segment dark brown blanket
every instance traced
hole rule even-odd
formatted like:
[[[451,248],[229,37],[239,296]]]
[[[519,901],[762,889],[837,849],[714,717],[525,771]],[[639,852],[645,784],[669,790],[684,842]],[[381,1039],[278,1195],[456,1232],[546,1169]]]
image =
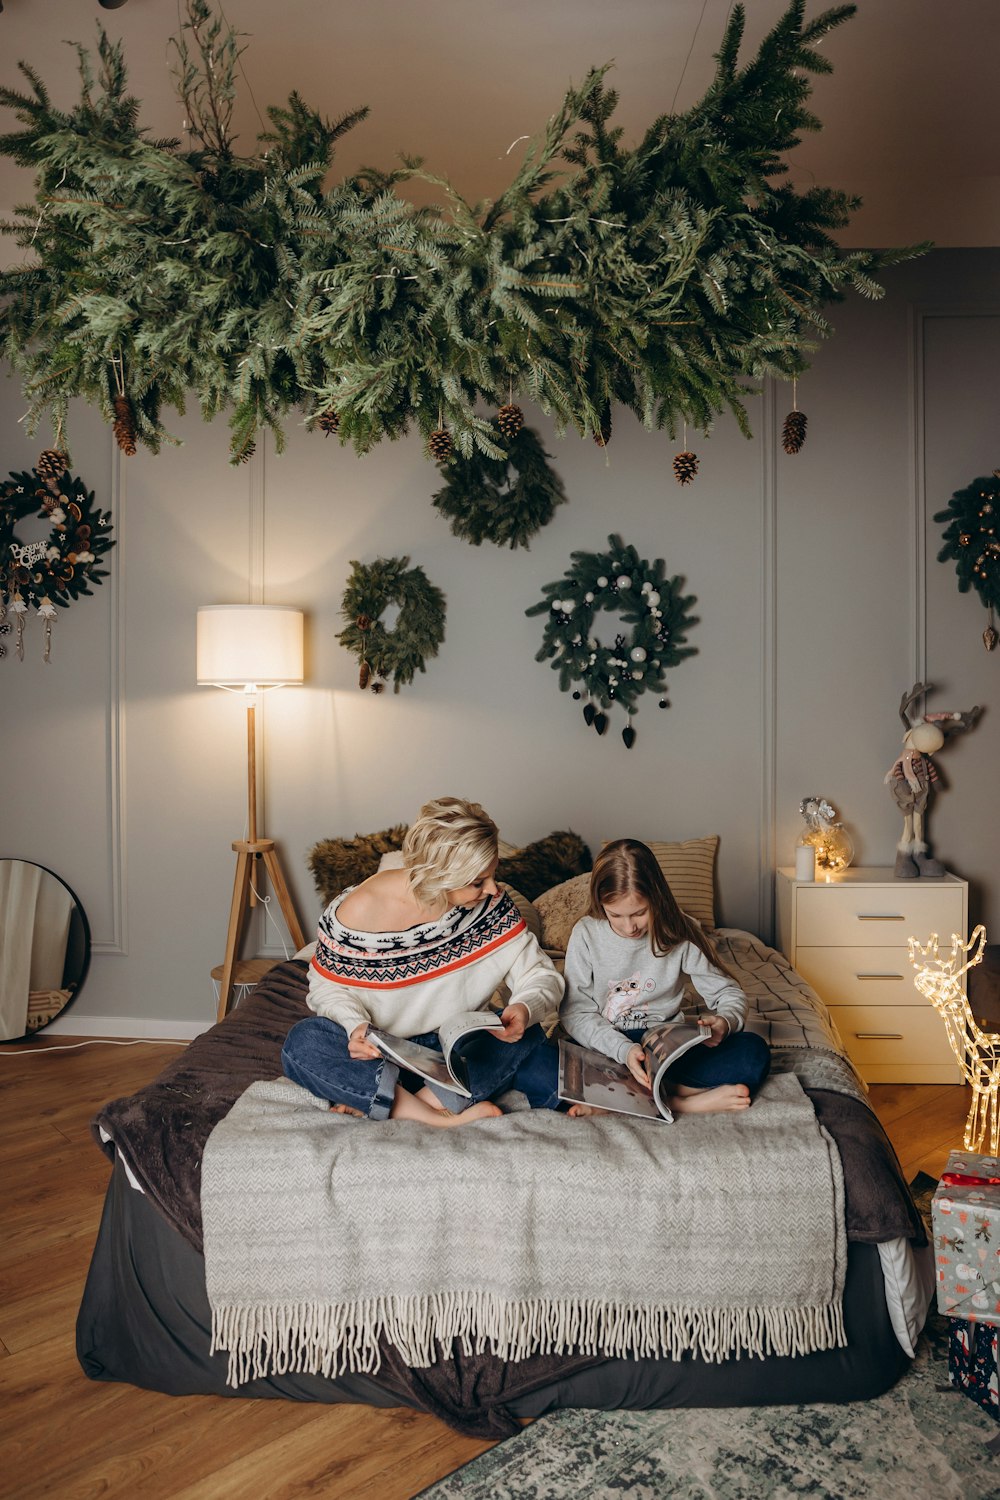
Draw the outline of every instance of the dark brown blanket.
[[[307,964],[294,960],[277,965],[235,1011],[197,1039],[148,1085],[134,1094],[108,1103],[91,1124],[96,1141],[112,1159],[117,1151],[163,1217],[200,1253],[202,1246],[200,1191],[202,1150],[211,1130],[252,1082],[281,1075],[280,1050],[290,1026],[310,1013],[306,1005]],[[437,1415],[467,1435],[497,1437],[518,1430],[504,1403],[599,1360],[581,1356],[540,1356],[513,1364],[487,1356],[457,1356],[419,1372],[404,1365],[395,1349],[385,1347],[378,1383],[410,1403]],[[926,1244],[925,1233],[890,1144],[874,1114],[857,1099],[825,1090],[807,1090],[819,1119],[838,1145],[844,1168],[848,1239],[871,1244],[902,1237]]]

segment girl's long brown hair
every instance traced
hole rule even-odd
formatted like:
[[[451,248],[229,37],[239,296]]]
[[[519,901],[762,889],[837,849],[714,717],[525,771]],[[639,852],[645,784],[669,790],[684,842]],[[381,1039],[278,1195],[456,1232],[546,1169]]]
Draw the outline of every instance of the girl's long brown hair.
[[[679,908],[667,881],[651,850],[641,841],[626,838],[610,842],[598,854],[591,874],[588,916],[606,921],[605,905],[632,894],[646,902],[650,913],[648,933],[654,955],[661,956],[680,943],[690,941],[714,965],[729,977],[733,977],[720,960],[713,944],[698,924]]]

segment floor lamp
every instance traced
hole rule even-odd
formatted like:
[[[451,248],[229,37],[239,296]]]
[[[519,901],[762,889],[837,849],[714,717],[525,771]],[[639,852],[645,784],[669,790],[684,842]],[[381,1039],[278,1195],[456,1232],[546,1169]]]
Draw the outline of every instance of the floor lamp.
[[[290,897],[273,839],[257,837],[255,704],[260,689],[303,682],[303,613],[284,606],[252,605],[213,605],[197,609],[197,678],[199,685],[211,685],[243,693],[247,718],[247,786],[248,803],[247,838],[232,843],[237,862],[218,1005],[218,1019],[222,1019],[230,1009],[240,948],[249,907],[256,902],[254,875],[262,863],[277,898],[292,941],[297,949],[304,945],[304,937]]]

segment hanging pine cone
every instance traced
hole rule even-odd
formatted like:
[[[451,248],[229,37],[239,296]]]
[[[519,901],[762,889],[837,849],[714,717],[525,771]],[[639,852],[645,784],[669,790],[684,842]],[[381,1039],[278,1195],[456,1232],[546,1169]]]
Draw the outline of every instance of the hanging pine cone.
[[[340,417],[334,408],[330,407],[318,416],[316,425],[323,431],[326,436],[337,434],[340,424]]]
[[[523,411],[515,404],[508,404],[501,407],[497,413],[497,425],[502,435],[509,440],[515,438],[521,430],[524,424],[524,418]]]
[[[371,669],[369,664],[366,660],[362,660],[359,669],[359,688],[363,690],[368,687],[371,679]]]
[[[236,463],[243,465],[249,462],[255,454],[256,448],[256,444],[252,439],[245,444],[238,454],[234,455]]]
[[[120,449],[128,456],[133,456],[136,452],[136,427],[134,413],[131,402],[125,394],[119,394],[114,397],[113,406],[115,417],[113,425],[114,436]]]
[[[428,448],[431,456],[437,462],[444,462],[452,455],[454,447],[452,436],[447,430],[442,428],[431,433],[428,442]]]
[[[785,453],[792,455],[798,453],[802,447],[806,437],[807,417],[805,413],[795,409],[788,414],[784,422],[782,436],[782,443]]]
[[[67,471],[69,461],[67,452],[59,449],[45,449],[40,455],[36,465],[37,472],[44,479],[50,479],[57,480]]]
[[[600,447],[606,447],[610,441],[612,433],[612,422],[610,406],[602,416],[600,429],[594,432],[593,437],[596,444]]]
[[[363,633],[371,628],[372,621],[369,615],[362,613],[357,616],[355,622],[357,629]]]
[[[685,485],[692,482],[698,472],[699,460],[696,454],[687,449],[676,454],[673,460],[673,468],[678,484]]]

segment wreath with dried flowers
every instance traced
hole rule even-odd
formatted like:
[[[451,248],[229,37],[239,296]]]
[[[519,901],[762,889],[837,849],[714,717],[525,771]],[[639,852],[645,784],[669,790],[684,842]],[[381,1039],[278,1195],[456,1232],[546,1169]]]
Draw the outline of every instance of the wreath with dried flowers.
[[[630,721],[640,694],[654,689],[661,693],[659,707],[667,708],[664,672],[697,651],[686,645],[686,632],[698,620],[688,612],[695,599],[680,593],[680,578],[665,578],[662,558],[649,563],[615,534],[608,537],[610,551],[603,553],[575,552],[562,579],[544,586],[544,598],[526,610],[528,616],[548,611],[542,646],[535,656],[539,662],[552,657],[552,668],[560,673],[560,690],[568,690],[573,682],[581,683],[588,697],[583,709],[584,720],[602,736],[608,725],[605,711],[618,701],[625,709],[629,719],[621,734],[627,749],[633,746],[637,734]],[[612,645],[604,645],[595,635],[595,616],[601,611],[618,611],[630,634],[619,631]],[[577,700],[584,694],[577,688],[573,695]]]
[[[342,598],[341,611],[348,624],[336,637],[359,661],[359,686],[380,694],[391,676],[396,693],[402,685],[412,682],[416,671],[426,671],[426,659],[435,656],[444,638],[445,596],[428,578],[420,566],[409,567],[410,557],[380,558],[368,566],[352,559],[352,570]],[[386,609],[395,605],[400,609],[394,629],[387,629],[380,619]]]
[[[92,584],[99,585],[109,572],[98,563],[113,546],[110,513],[96,509],[94,491],[88,491],[83,481],[67,472],[44,474],[37,469],[13,473],[0,484],[0,631],[9,632],[8,613],[15,617],[17,654],[23,659],[23,630],[32,607],[45,624],[45,660],[49,659],[52,624],[57,608],[67,608],[72,601],[93,592]],[[32,517],[50,526],[46,537],[22,542],[16,528]],[[0,655],[5,654],[5,644],[0,640]]]

